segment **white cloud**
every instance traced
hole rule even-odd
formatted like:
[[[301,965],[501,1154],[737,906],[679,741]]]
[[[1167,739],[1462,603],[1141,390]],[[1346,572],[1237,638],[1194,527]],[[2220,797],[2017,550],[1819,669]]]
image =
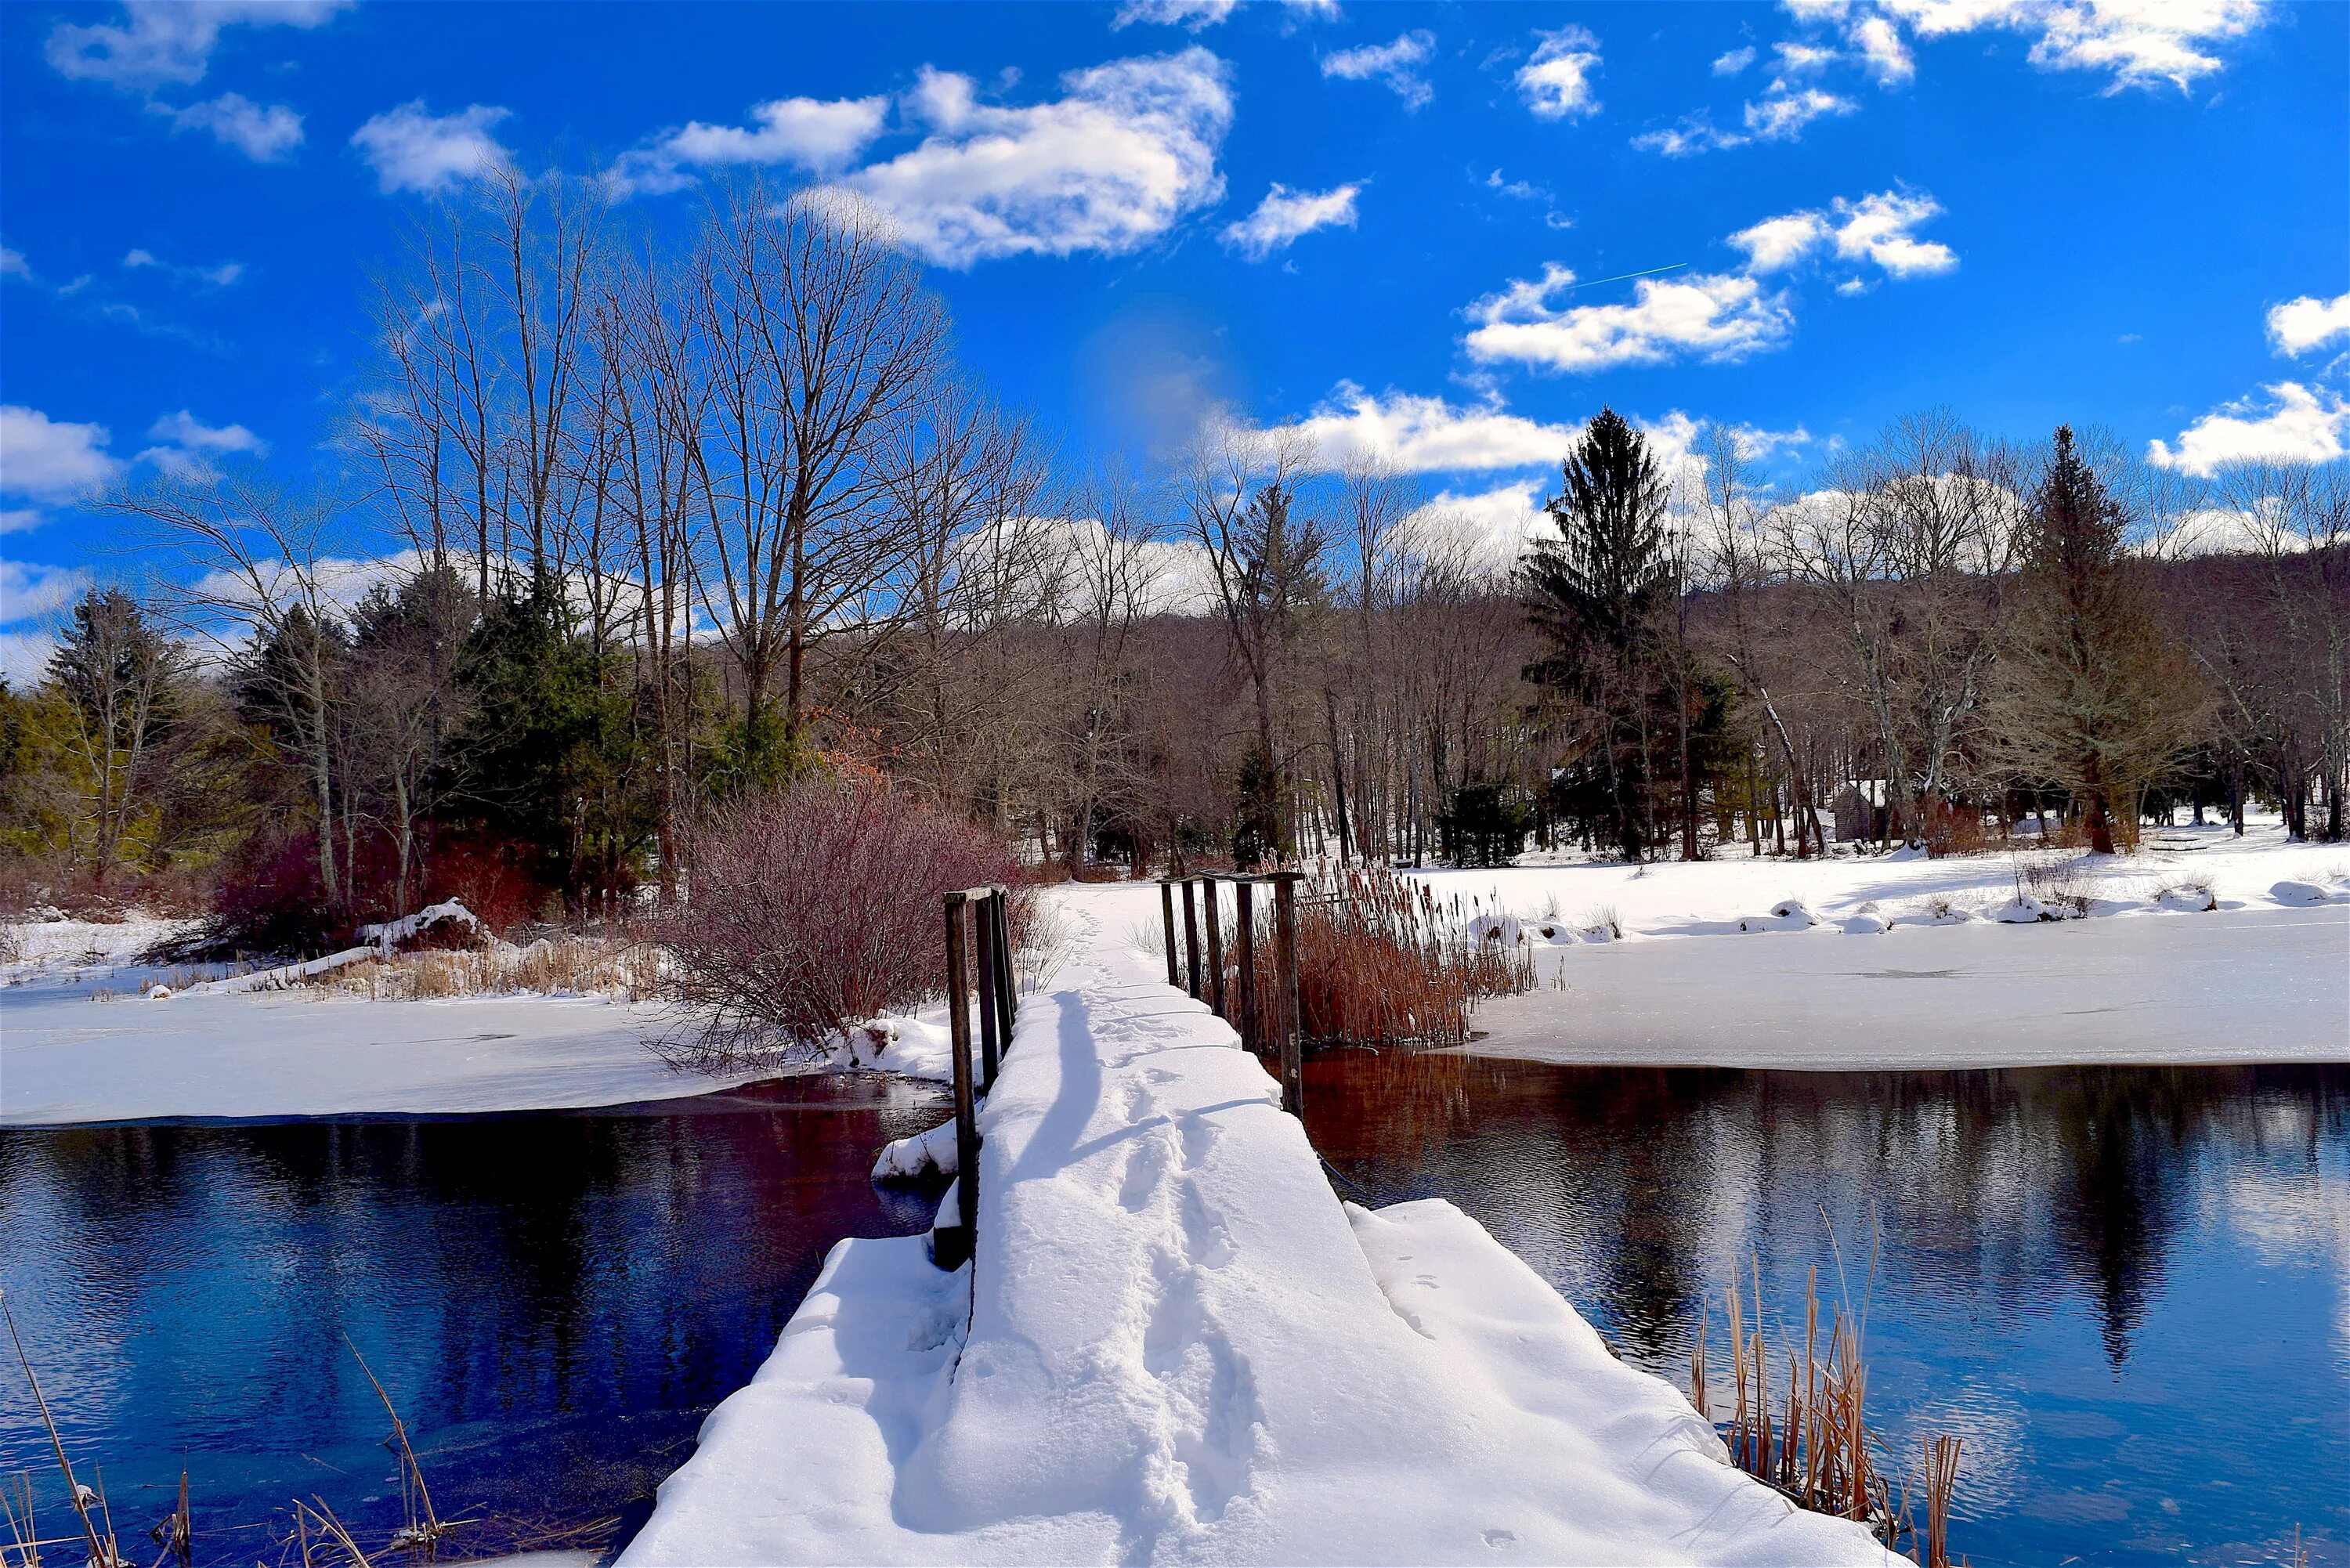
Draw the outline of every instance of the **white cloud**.
[[[433,116],[420,99],[369,118],[352,136],[349,142],[378,174],[380,188],[386,195],[406,190],[428,194],[475,177],[508,156],[505,149],[490,135],[491,129],[510,116],[510,109],[476,104],[450,115]]]
[[[281,161],[304,141],[303,117],[286,105],[256,103],[234,91],[177,109],[160,104],[151,104],[149,109],[168,118],[175,133],[195,130],[210,133],[218,141],[259,162]]]
[[[1742,72],[1754,61],[1757,52],[1751,47],[1742,47],[1717,57],[1712,63],[1712,73],[1717,76],[1733,76]]]
[[[1471,356],[1483,361],[1507,360],[1568,373],[1588,373],[1620,365],[1655,365],[1689,355],[1711,361],[1732,360],[1783,343],[1794,321],[1784,295],[1767,293],[1753,277],[1737,275],[1692,275],[1669,279],[1641,278],[1633,303],[1555,307],[1551,296],[1573,286],[1574,273],[1552,263],[1538,281],[1513,280],[1505,289],[1471,306],[1470,313],[1480,324],[1464,339]]]
[[[2328,389],[2285,380],[2264,388],[2269,401],[2264,410],[2245,399],[2201,417],[2179,435],[2175,448],[2158,439],[2149,443],[2147,459],[2156,464],[2207,478],[2229,463],[2266,458],[2325,462],[2344,456],[2345,435],[2350,435],[2350,404]]]
[[[931,130],[918,148],[840,178],[836,187],[860,194],[894,219],[906,243],[936,263],[953,267],[1008,255],[1129,252],[1162,233],[1187,213],[1221,198],[1224,186],[1215,159],[1233,116],[1226,63],[1195,46],[1178,54],[1125,59],[1068,73],[1062,79],[1065,98],[1021,109],[980,103],[970,78],[928,70],[904,107]]]
[[[45,49],[51,67],[68,78],[103,81],[127,90],[149,90],[170,84],[190,85],[203,79],[221,33],[230,26],[317,27],[355,0],[203,0],[203,4],[172,0],[126,0],[122,23],[58,24],[48,33]]]
[[[1809,123],[1823,117],[1850,114],[1857,107],[1852,100],[1815,87],[1770,94],[1745,106],[1742,118],[1748,133],[1756,140],[1779,140],[1796,139]]]
[[[120,265],[125,270],[156,270],[175,279],[225,288],[240,280],[245,269],[244,263],[231,261],[210,266],[179,265],[165,261],[143,247],[134,247],[125,254]]]
[[[1957,256],[1946,244],[1918,239],[1910,231],[1942,213],[1931,196],[1887,191],[1855,200],[1837,199],[1827,211],[1809,210],[1767,219],[1729,237],[1730,244],[1748,252],[1750,273],[1766,274],[1785,269],[1814,254],[1828,251],[1843,261],[1872,263],[1897,278],[1946,272],[1957,265]]]
[[[0,508],[0,535],[29,530],[39,525],[45,519],[37,508]]]
[[[1596,113],[1601,106],[1594,96],[1588,76],[1600,63],[1596,38],[1586,29],[1571,26],[1537,34],[1541,41],[1527,63],[1516,74],[1515,81],[1531,111],[1543,119],[1579,118]]]
[[[74,602],[88,586],[89,579],[81,569],[0,559],[0,624],[12,625],[54,614]]]
[[[1352,80],[1378,80],[1392,88],[1409,109],[1419,109],[1432,99],[1432,89],[1416,69],[1434,55],[1434,34],[1425,29],[1413,29],[1385,45],[1366,45],[1323,57],[1319,67],[1324,77]]]
[[[1256,209],[1243,219],[1228,225],[1222,232],[1223,240],[1252,261],[1260,261],[1305,234],[1327,226],[1355,227],[1359,184],[1347,183],[1322,192],[1293,192],[1276,182]]]
[[[1793,78],[1819,73],[1838,58],[1837,51],[1831,47],[1792,40],[1779,42],[1773,46],[1777,73],[1771,86],[1773,90],[1787,91]]]
[[[625,153],[616,162],[609,177],[618,191],[655,194],[681,189],[692,182],[688,167],[787,164],[818,173],[832,172],[854,161],[884,129],[889,105],[885,97],[827,100],[799,97],[770,101],[752,108],[753,128],[692,122],[661,136],[650,147]]]
[[[0,277],[16,276],[29,280],[35,276],[28,262],[22,253],[9,247],[0,246]]]
[[[2304,296],[2272,307],[2266,317],[2267,334],[2273,348],[2281,354],[2298,355],[2329,343],[2334,338],[2350,336],[2350,292],[2328,300]]]
[[[1112,19],[1112,28],[1122,28],[1137,23],[1180,26],[1193,32],[1224,22],[1236,7],[1237,0],[1124,0]]]
[[[1883,87],[1911,80],[1915,75],[1914,60],[1897,26],[1886,17],[1873,16],[1860,19],[1848,35],[1866,68]]]
[[[140,451],[135,461],[151,462],[167,473],[184,478],[203,477],[213,473],[209,455],[243,453],[256,456],[266,455],[268,445],[241,423],[212,428],[184,410],[159,418],[148,431],[148,439],[160,444]]]
[[[14,404],[0,406],[0,491],[40,501],[57,502],[112,481],[123,465],[103,450],[110,440],[109,431],[99,424],[53,421],[43,411]]]
[[[2267,18],[2269,0],[1877,0],[1882,10],[1908,23],[1919,37],[1933,37],[1994,27],[2037,34],[2029,58],[2043,67],[2110,72],[2115,88],[2168,83],[2185,92],[2196,79],[2224,68],[2215,46],[2245,36]]]
[[[1551,192],[1545,188],[1523,180],[1505,181],[1500,169],[1496,168],[1490,172],[1484,182],[1488,188],[1505,195],[1517,199],[1547,202],[1554,199]]]
[[[1551,488],[1548,480],[1526,479],[1481,492],[1461,493],[1446,490],[1404,518],[1401,531],[1409,540],[1425,549],[1448,545],[1465,553],[1471,566],[1499,576],[1513,568],[1533,541],[1552,526],[1544,504]]]
[[[1686,157],[1745,142],[1748,138],[1734,132],[1726,132],[1714,126],[1707,116],[1700,113],[1688,116],[1673,126],[1636,135],[1631,141],[1632,147],[1670,157]]]
[[[1343,382],[1309,416],[1282,429],[1309,441],[1324,462],[1335,468],[1355,459],[1378,456],[1408,472],[1461,472],[1556,465],[1576,433],[1573,427],[1547,424],[1506,410],[1497,398],[1471,407],[1455,406],[1441,398],[1399,393],[1373,394],[1350,382]]]

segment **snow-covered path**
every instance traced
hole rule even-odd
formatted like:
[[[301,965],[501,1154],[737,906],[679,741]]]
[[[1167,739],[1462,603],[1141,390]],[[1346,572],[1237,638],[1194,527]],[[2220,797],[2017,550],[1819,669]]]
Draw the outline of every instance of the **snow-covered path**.
[[[1672,1387],[1618,1363],[1555,1292],[1451,1205],[1430,1200],[1372,1213],[1340,1204],[1269,1076],[1206,1009],[1163,984],[1125,939],[1077,903],[1078,952],[1022,1010],[1013,1048],[984,1113],[976,1269],[940,1274],[917,1239],[842,1242],[754,1384],[721,1405],[623,1561],[637,1563],[968,1562],[1886,1562],[1859,1526],[1802,1513],[1727,1466],[1713,1433]]]
[[[1542,954],[1544,989],[1482,1005],[1471,1054],[1583,1064],[1628,1063],[1854,1070],[2033,1064],[2338,1061],[2350,1059],[2350,905],[2042,924],[1909,927],[1855,937],[1830,927],[1796,932],[1581,946]]]

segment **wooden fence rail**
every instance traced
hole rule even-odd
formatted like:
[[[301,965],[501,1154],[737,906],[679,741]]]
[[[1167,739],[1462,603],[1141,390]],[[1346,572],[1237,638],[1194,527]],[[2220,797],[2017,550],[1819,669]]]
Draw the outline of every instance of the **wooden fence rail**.
[[[1234,1023],[1244,1049],[1278,1051],[1284,1109],[1302,1116],[1302,1062],[1299,1037],[1296,963],[1296,888],[1304,873],[1287,870],[1251,876],[1222,874],[1160,879],[1168,982],[1209,1003],[1215,1014]],[[1272,888],[1274,955],[1273,996],[1258,997],[1255,888]],[[1223,930],[1216,889],[1221,882],[1233,892],[1235,985],[1226,987]],[[1176,887],[1180,883],[1182,940],[1180,958],[1176,930]],[[1200,911],[1204,909],[1206,968],[1203,972]]]
[[[952,1059],[957,1165],[958,1222],[937,1226],[933,1237],[933,1260],[942,1270],[957,1268],[975,1251],[981,1141],[975,1119],[979,1096],[992,1086],[1011,1041],[1016,1012],[1016,988],[1008,914],[1008,890],[999,884],[947,892],[943,897],[947,968],[947,1008]],[[971,1003],[977,1003],[980,1060],[973,1064]],[[970,982],[975,970],[976,997]]]

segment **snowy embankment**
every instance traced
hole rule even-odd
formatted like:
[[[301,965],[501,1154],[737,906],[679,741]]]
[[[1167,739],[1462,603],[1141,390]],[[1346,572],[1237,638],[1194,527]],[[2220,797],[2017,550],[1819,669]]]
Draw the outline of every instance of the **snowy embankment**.
[[[53,921],[10,927],[22,956],[0,966],[0,1126],[49,1126],[177,1117],[254,1118],[346,1114],[435,1114],[589,1107],[700,1096],[775,1075],[767,1069],[717,1075],[671,1071],[648,1045],[691,1024],[669,1009],[594,994],[497,993],[429,1000],[371,1000],[316,990],[255,987],[249,975],[217,984],[222,966],[147,966],[134,957],[181,929],[171,921],[134,920],[112,924]],[[906,1076],[943,1079],[950,1072],[943,1029],[931,1023],[893,1018],[843,1043],[827,1066],[885,1066]],[[179,989],[169,998],[146,995],[159,984]]]
[[[2272,822],[2238,839],[2226,827],[2152,829],[2138,853],[2124,857],[2033,856],[2065,867],[2081,917],[2012,923],[2020,862],[2005,854],[1948,858],[1838,854],[1822,860],[1749,859],[1740,847],[1714,861],[1636,865],[1595,861],[1417,874],[1482,929],[1533,950],[1538,990],[1479,1007],[1471,1052],[1568,1063],[1837,1070],[2109,1063],[2167,1064],[2350,1059],[2350,846],[2289,844]],[[1156,886],[1111,884],[1054,890],[1063,907],[1091,911],[1139,949],[1159,942]]]
[[[841,1242],[754,1383],[720,1406],[622,1561],[634,1563],[1232,1561],[1284,1562],[1884,1563],[1887,1557],[1860,1526],[1801,1512],[1728,1466],[1719,1439],[1676,1390],[1618,1362],[1557,1293],[1451,1205],[1432,1200],[1367,1213],[1336,1199],[1297,1122],[1277,1110],[1277,1086],[1226,1026],[1130,950],[1127,930],[1082,914],[1087,935],[1044,992],[1026,997],[1001,1077],[983,1113],[978,1251],[972,1267],[941,1273],[918,1238]]]

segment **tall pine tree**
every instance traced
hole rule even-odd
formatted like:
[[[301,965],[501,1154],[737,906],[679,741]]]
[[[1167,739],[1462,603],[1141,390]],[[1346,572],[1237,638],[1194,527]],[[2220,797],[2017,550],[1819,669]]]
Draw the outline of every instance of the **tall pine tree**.
[[[1666,526],[1667,490],[1641,434],[1610,409],[1603,407],[1565,460],[1563,493],[1546,504],[1559,536],[1542,539],[1521,564],[1522,590],[1530,621],[1548,644],[1548,655],[1527,671],[1530,678],[1564,692],[1594,711],[1600,731],[1596,770],[1604,784],[1612,835],[1626,859],[1641,860],[1654,842],[1650,719],[1659,680],[1649,649],[1660,615],[1679,588]]]

